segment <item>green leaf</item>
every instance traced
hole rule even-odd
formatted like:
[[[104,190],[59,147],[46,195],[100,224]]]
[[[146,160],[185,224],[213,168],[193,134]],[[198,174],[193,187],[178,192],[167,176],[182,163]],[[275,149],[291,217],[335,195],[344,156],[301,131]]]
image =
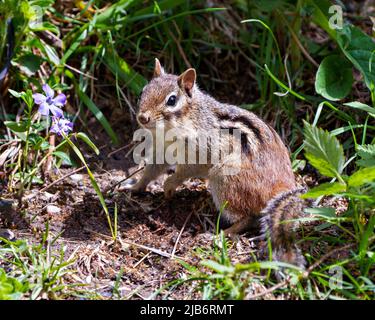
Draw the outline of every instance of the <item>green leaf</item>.
[[[352,25],[347,25],[341,31],[337,33],[337,40],[340,47],[346,56],[361,73],[364,77],[365,82],[367,86],[370,90],[373,90],[373,86],[375,83],[375,58],[374,54],[375,50],[375,44],[372,38],[365,33],[360,29]]]
[[[329,177],[339,177],[342,172],[345,161],[345,159],[342,146],[337,139],[337,138],[327,131],[321,129],[311,125],[304,121],[304,135],[305,139],[304,142],[305,156],[316,169],[322,174]]]
[[[42,58],[36,55],[29,53],[20,57],[15,61],[19,64],[19,69],[23,72],[29,77],[33,75],[38,71],[43,60]]]
[[[336,100],[340,100],[344,98],[350,93],[352,86],[353,82],[352,67],[348,60],[337,55],[330,55],[332,56],[325,57],[321,63],[316,74],[315,87],[316,92],[322,95],[324,98],[335,101]]]
[[[109,25],[113,27],[114,23],[118,22],[118,17],[122,18],[122,19],[126,18],[126,9],[135,1],[133,0],[120,0],[106,9],[105,11],[97,15],[95,19],[95,26],[98,27],[104,27],[99,25]]]
[[[375,180],[375,165],[374,167],[364,168],[359,170],[349,177],[348,182],[349,186],[352,187],[358,187],[364,184],[369,183]]]
[[[99,150],[96,146],[85,133],[81,132],[80,132],[76,134],[76,137],[81,139],[82,140],[98,155],[100,154]]]
[[[23,279],[24,283],[19,282],[16,278],[8,277],[8,276],[4,270],[4,269],[0,268],[0,300],[16,300],[21,299],[21,298],[25,292],[29,289],[29,284],[27,280],[24,280]]]
[[[57,66],[60,64],[60,58],[59,58],[57,53],[55,49],[47,44],[42,44],[44,45],[44,49],[50,62]]]
[[[4,121],[4,122],[5,126],[9,128],[11,131],[16,132],[26,132],[27,130],[27,123],[25,122],[6,121]]]
[[[311,189],[306,193],[301,196],[301,198],[317,198],[321,196],[328,195],[337,194],[346,191],[346,185],[336,182],[334,183],[324,183],[316,187]]]
[[[373,108],[367,105],[360,102],[354,101],[355,102],[344,103],[345,106],[349,106],[349,107],[357,109],[368,112],[371,115],[375,117],[375,108]]]
[[[34,175],[32,178],[32,181],[30,182],[42,185],[44,182],[42,179]]]
[[[127,63],[127,62],[118,56],[117,52],[109,48],[105,51],[104,61],[107,66],[113,74],[126,84],[129,88],[134,94],[139,95],[144,87],[147,83],[147,80],[141,75],[133,70]]]
[[[9,93],[13,96],[17,98],[20,98],[27,93],[24,92],[18,92],[14,90],[10,89],[8,89]]]
[[[322,207],[318,208],[309,208],[305,209],[305,212],[318,216],[325,218],[331,219],[333,218],[337,218],[335,211],[335,209],[330,207]]]
[[[362,167],[368,167],[375,166],[375,145],[358,145],[356,150],[358,155],[361,159],[357,160],[356,164]]]
[[[49,149],[50,146],[48,142],[43,138],[39,135],[35,133],[30,133],[28,137],[29,142],[31,146],[32,146],[34,150],[44,150],[42,151]]]
[[[35,31],[49,31],[55,33],[56,35],[60,35],[59,28],[57,27],[53,24],[49,22],[44,22],[42,23],[34,24],[30,25],[30,30]]]
[[[60,151],[54,151],[52,154],[57,157],[64,161],[66,163],[70,165],[72,164],[72,162],[69,155],[67,153]]]

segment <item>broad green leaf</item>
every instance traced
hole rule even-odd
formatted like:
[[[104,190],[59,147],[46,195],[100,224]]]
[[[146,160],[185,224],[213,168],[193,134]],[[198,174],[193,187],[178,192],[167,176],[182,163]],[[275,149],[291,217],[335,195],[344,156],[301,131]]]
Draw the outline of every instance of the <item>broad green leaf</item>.
[[[4,121],[4,122],[5,126],[9,128],[11,131],[16,132],[26,132],[27,130],[27,123],[25,122],[6,121]]]
[[[106,10],[99,14],[95,17],[95,26],[100,28],[104,27],[100,25],[105,25],[112,26],[113,28],[114,23],[118,22],[117,18],[120,17],[123,19],[126,17],[126,10],[133,2],[134,4],[134,0],[120,0],[106,9]]]
[[[356,150],[358,155],[361,158],[355,162],[360,166],[363,167],[370,167],[375,166],[375,145],[358,145]]]
[[[347,25],[341,31],[337,33],[337,40],[340,47],[346,56],[361,73],[364,77],[365,82],[368,88],[372,90],[375,83],[375,58],[374,54],[375,50],[375,44],[372,38],[365,33],[360,29],[352,25]]]
[[[35,150],[44,150],[42,151],[49,149],[50,146],[48,142],[41,136],[35,133],[30,133],[28,137],[28,140],[30,144],[33,148]]]
[[[20,98],[27,93],[24,92],[18,92],[14,90],[10,89],[8,89],[9,93],[13,96],[17,98]]]
[[[334,183],[324,183],[316,187],[311,189],[306,193],[301,196],[301,198],[317,198],[321,196],[328,195],[337,194],[346,191],[346,185],[336,182]]]
[[[80,132],[76,134],[76,137],[81,139],[82,140],[98,155],[99,155],[99,150],[96,146],[86,134],[82,132]]]
[[[20,281],[15,278],[9,277],[4,270],[5,269],[0,268],[0,300],[16,300],[21,299],[23,295],[29,288],[29,284],[27,280],[23,280],[23,283],[19,282]],[[6,239],[3,240],[6,241]]]
[[[43,60],[42,58],[36,55],[30,53],[22,56],[17,59],[16,62],[18,63],[20,70],[24,72],[29,77],[33,75],[38,71]]]
[[[57,66],[60,64],[60,59],[55,49],[49,45],[48,44],[44,44],[44,49],[47,55],[50,62]]]
[[[66,153],[62,151],[54,151],[52,154],[57,157],[64,161],[66,163],[70,165],[72,164],[72,162],[69,155]]]
[[[330,55],[332,56],[325,57],[321,63],[316,74],[315,87],[316,92],[320,94],[325,98],[333,101],[340,100],[344,98],[350,93],[352,86],[353,82],[352,67],[349,61],[346,59],[337,55]]]
[[[321,129],[311,125],[304,121],[304,136],[305,138],[304,143],[305,155],[312,165],[324,175],[330,177],[339,177],[342,171],[345,161],[345,159],[342,146],[337,139],[337,138],[327,131]]]
[[[39,24],[41,23],[30,25],[30,29],[33,31],[49,31],[54,33],[57,35],[61,34],[60,33],[59,28],[57,27],[53,24],[49,22],[42,22],[44,23]]]
[[[349,186],[352,187],[358,187],[364,184],[372,182],[375,180],[375,165],[374,167],[364,168],[357,171],[349,177],[348,182]]]
[[[326,176],[329,177],[336,177],[336,172],[331,164],[326,160],[322,158],[317,157],[312,154],[308,153],[305,153],[305,157],[307,158],[309,162],[314,168],[318,169],[321,174]]]
[[[32,181],[30,182],[42,185],[44,182],[42,179],[34,175],[33,177],[32,175]]]
[[[367,112],[371,115],[375,117],[375,108],[371,107],[366,104],[357,101],[353,101],[355,102],[344,103],[345,106],[348,106],[352,108],[361,110]]]
[[[320,207],[318,208],[309,208],[305,209],[305,212],[318,216],[331,219],[333,218],[337,218],[335,211],[335,209],[330,207]]]

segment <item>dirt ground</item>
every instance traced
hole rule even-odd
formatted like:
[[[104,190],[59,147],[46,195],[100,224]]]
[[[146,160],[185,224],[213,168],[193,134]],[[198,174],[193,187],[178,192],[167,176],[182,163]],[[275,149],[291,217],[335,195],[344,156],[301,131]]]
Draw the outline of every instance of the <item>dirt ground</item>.
[[[163,177],[148,187],[148,192],[138,195],[134,195],[124,190],[122,182],[106,194],[106,201],[111,213],[112,222],[115,203],[118,209],[118,233],[121,240],[114,243],[112,239],[106,216],[86,172],[82,170],[62,180],[43,191],[41,187],[26,192],[23,199],[23,209],[3,211],[0,220],[0,228],[9,227],[18,239],[28,239],[33,242],[39,240],[49,221],[50,239],[62,233],[53,246],[57,249],[62,246],[66,246],[66,259],[76,259],[72,268],[77,271],[65,277],[68,282],[85,284],[84,289],[97,292],[101,295],[110,297],[118,275],[122,273],[119,283],[119,291],[121,296],[129,298],[147,298],[162,286],[175,279],[183,277],[185,270],[177,260],[178,258],[195,265],[199,261],[196,249],[209,251],[212,247],[212,242],[217,215],[209,193],[204,182],[197,180],[188,181],[178,191],[172,200],[165,201],[162,188]],[[109,148],[103,147],[100,156],[90,159],[90,166],[102,191],[106,191],[138,168],[132,161],[132,154],[126,156],[129,148],[111,155]],[[234,262],[249,262],[249,253],[255,249],[255,244],[245,235],[240,237],[230,250]],[[168,298],[179,299],[197,298],[189,286],[181,286]],[[65,176],[76,169],[64,168],[55,173],[57,178]],[[8,199],[12,196],[6,194],[3,198]]]

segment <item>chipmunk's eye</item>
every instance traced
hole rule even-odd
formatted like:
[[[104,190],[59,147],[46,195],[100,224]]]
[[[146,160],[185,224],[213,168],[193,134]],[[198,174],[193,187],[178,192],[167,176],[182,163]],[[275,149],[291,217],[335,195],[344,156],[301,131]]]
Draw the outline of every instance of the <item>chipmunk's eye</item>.
[[[176,94],[175,96],[174,94],[170,96],[167,101],[167,105],[170,106],[175,106],[177,99]]]

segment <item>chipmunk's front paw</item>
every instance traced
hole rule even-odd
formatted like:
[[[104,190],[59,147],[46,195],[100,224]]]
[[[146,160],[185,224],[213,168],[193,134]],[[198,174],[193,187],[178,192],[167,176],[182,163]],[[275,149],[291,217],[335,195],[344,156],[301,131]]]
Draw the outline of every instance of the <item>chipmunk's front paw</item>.
[[[142,193],[146,191],[146,185],[145,187],[144,183],[141,183],[135,179],[128,179],[130,180],[125,182],[127,183],[122,184],[122,188],[121,189],[130,191],[132,193]]]

